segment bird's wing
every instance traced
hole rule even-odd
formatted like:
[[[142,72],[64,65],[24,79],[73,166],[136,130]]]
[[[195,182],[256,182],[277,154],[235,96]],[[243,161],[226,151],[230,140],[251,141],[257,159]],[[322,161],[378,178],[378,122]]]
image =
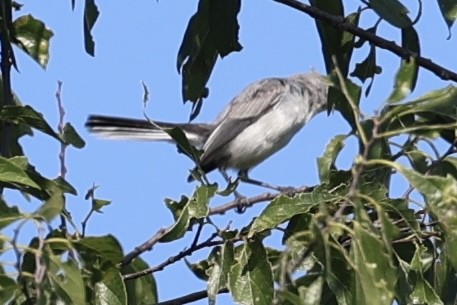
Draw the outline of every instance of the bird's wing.
[[[214,124],[216,127],[207,140],[203,148],[204,150],[201,160],[202,166],[211,159],[213,161],[216,156],[211,156],[219,149],[229,142],[240,133],[248,126],[255,122],[261,116],[272,109],[281,99],[286,89],[287,80],[279,78],[269,78],[254,83],[246,88],[230,102],[226,109],[219,115]]]

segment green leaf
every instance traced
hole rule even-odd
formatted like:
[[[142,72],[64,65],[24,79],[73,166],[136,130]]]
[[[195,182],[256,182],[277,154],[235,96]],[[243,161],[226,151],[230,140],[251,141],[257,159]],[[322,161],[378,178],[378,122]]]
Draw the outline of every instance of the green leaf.
[[[329,75],[334,69],[333,57],[335,57],[339,68],[343,76],[347,76],[354,46],[354,42],[355,36],[347,32],[341,30],[327,23],[317,19],[315,19],[316,24],[320,38],[327,72]],[[324,0],[311,0],[310,4],[314,7],[336,16],[344,17],[344,8],[341,0],[337,0],[330,1]],[[360,13],[359,11],[346,16],[345,20],[357,27],[359,21]]]
[[[360,63],[357,63],[354,70],[350,75],[359,78],[363,83],[369,78],[371,78],[371,81],[366,90],[365,95],[368,96],[372,86],[376,74],[380,74],[382,72],[382,68],[376,64],[376,48],[374,45],[370,45],[370,51],[366,58]]]
[[[330,178],[330,172],[334,166],[337,157],[343,148],[345,140],[347,139],[347,135],[338,135],[333,137],[329,144],[328,144],[326,148],[323,156],[318,158],[317,160],[319,172],[319,176],[321,183],[328,183]]]
[[[84,33],[84,40],[85,50],[89,55],[94,56],[94,52],[95,44],[91,32],[99,15],[99,10],[95,3],[95,0],[85,0],[84,9],[83,29]]]
[[[200,0],[197,11],[191,18],[189,22],[181,45],[177,57],[177,65],[178,71],[182,71],[182,93],[184,102],[189,100],[195,103],[207,96],[207,90],[205,87],[219,54],[222,58],[223,57],[234,51],[238,51],[242,48],[238,41],[238,33],[239,27],[237,19],[241,4],[239,0],[220,0],[216,1],[208,0]]]
[[[61,214],[64,209],[65,205],[65,198],[60,190],[55,190],[42,206],[39,207],[34,213],[34,217],[38,218],[43,219],[48,222],[49,222]]]
[[[396,0],[370,0],[369,2],[370,6],[380,17],[388,22],[392,25],[398,28],[404,28],[410,26],[412,23],[408,15],[409,11],[400,1]]]
[[[0,282],[2,283],[0,287],[0,304],[10,304],[10,302],[13,298],[14,297],[20,295],[21,287],[18,282],[17,282],[13,279],[3,274],[0,274]]]
[[[256,234],[265,230],[272,229],[296,215],[306,213],[312,208],[322,203],[329,202],[338,197],[328,192],[322,192],[318,190],[315,190],[310,193],[303,193],[291,198],[283,195],[279,196],[269,203],[267,207],[262,212],[254,221],[250,229],[249,234],[250,238]]]
[[[86,304],[85,286],[83,281],[81,272],[74,261],[62,262],[58,256],[53,255],[49,255],[49,270],[46,274],[48,275],[49,279],[53,286],[59,299],[63,301],[64,304],[82,305]]]
[[[111,262],[113,264],[117,264],[121,261],[123,257],[123,253],[122,248],[118,241],[114,236],[110,235],[104,235],[106,236],[94,237],[86,237],[80,240],[75,244],[78,249],[83,252],[82,254],[91,258],[98,257],[105,261]]]
[[[46,68],[49,58],[49,50],[50,40],[54,33],[49,29],[46,26],[43,22],[35,18],[29,14],[18,18],[12,23],[15,31],[15,37],[16,41],[13,40],[17,46],[23,50],[35,60],[42,68]]]
[[[356,271],[356,283],[358,300],[358,304],[383,305],[392,303],[394,296],[393,291],[396,281],[396,272],[390,257],[387,253],[385,248],[378,236],[363,228],[360,223],[355,221],[353,224],[354,228],[354,233],[351,250],[351,254],[354,260]]]
[[[236,303],[246,305],[271,305],[273,300],[273,295],[274,291],[272,270],[267,258],[267,254],[261,241],[256,238],[245,243],[239,252],[236,257],[236,262],[232,267],[229,277],[229,284],[233,299]]]
[[[60,141],[61,141],[59,134],[54,131],[46,121],[43,115],[35,110],[29,106],[7,106],[2,108],[0,115],[0,119],[1,118],[15,125],[22,125],[22,124],[40,131]]]
[[[187,200],[184,198],[179,202],[169,201],[167,205],[172,209],[176,222],[172,227],[160,240],[160,242],[171,242],[184,236],[190,225],[192,220],[205,218],[208,214],[209,208],[208,209],[209,200],[213,197],[217,190],[217,186],[199,186],[191,199]]]
[[[22,218],[22,215],[19,210],[16,206],[10,207],[7,204],[1,197],[0,200],[0,216],[1,214],[0,221],[0,229],[4,228],[13,222],[17,220]]]
[[[220,290],[227,287],[228,280],[228,276],[231,268],[234,263],[234,253],[233,244],[230,242],[226,242],[222,247],[218,247],[214,259],[214,263],[212,266],[207,283],[208,287],[207,291],[208,293],[209,304],[216,304],[216,298]]]
[[[443,160],[435,165],[430,171],[430,174],[434,175],[438,175],[444,177],[448,176],[446,175],[450,175],[456,179],[457,179],[457,158],[453,157],[448,157]]]
[[[177,145],[179,153],[183,153],[188,157],[195,163],[198,164],[198,162],[200,158],[201,152],[198,150],[192,145],[191,145],[186,136],[184,132],[178,127],[173,127],[175,128],[164,128],[163,131],[165,131],[174,141]]]
[[[453,267],[457,269],[457,256],[453,255],[457,252],[457,215],[455,212],[455,208],[457,205],[457,181],[451,176],[444,177],[434,176],[425,176],[404,167],[397,165],[396,169],[400,171],[417,190],[423,194],[431,211],[435,214],[444,232],[444,238],[449,260],[452,262]]]
[[[127,305],[127,295],[126,288],[123,281],[122,276],[118,269],[108,264],[108,267],[104,266],[102,273],[103,276],[101,280],[96,283],[94,288],[95,298],[95,305]]]
[[[422,304],[444,305],[434,289],[430,284],[424,277],[424,273],[429,269],[434,258],[432,254],[428,252],[426,247],[422,246],[416,244],[416,250],[410,264],[408,269],[414,274],[409,278],[411,283],[414,287],[413,291],[410,293],[409,297],[410,301]]]
[[[94,211],[101,213],[102,212],[101,210],[103,207],[111,204],[111,202],[110,200],[94,199],[92,201],[92,206]]]
[[[158,301],[158,297],[156,283],[154,278],[151,274],[149,275],[145,275],[125,282],[126,289],[127,295],[127,304],[135,304],[139,305],[152,304],[156,304]],[[130,264],[122,267],[122,273],[123,275],[142,271],[149,268],[148,264],[142,259],[138,257],[139,258],[134,259]]]
[[[411,93],[414,89],[416,85],[418,74],[418,66],[416,62],[414,57],[409,57],[411,58],[401,60],[401,64],[396,76],[396,78],[394,86],[394,90],[389,97],[388,102],[393,103],[399,102]],[[415,29],[411,26],[412,27],[402,28],[402,47],[409,50],[415,54],[420,55],[420,47],[419,38]]]
[[[76,148],[82,148],[85,146],[85,142],[79,135],[74,128],[70,123],[66,123],[63,130],[62,139],[63,140],[65,144],[70,144],[74,146]]]
[[[8,159],[4,158],[5,157],[0,157],[0,182],[15,184],[16,183],[37,189],[40,189],[40,186],[32,180],[25,170],[15,164],[15,161],[22,160],[28,160],[23,157],[16,157]]]
[[[457,1],[453,0],[438,0],[439,7],[442,15],[448,27],[449,35],[448,40],[451,36],[451,28],[454,22],[457,18]]]
[[[339,79],[334,71],[330,76],[330,80],[334,86],[329,87],[328,99],[329,101],[328,109],[330,110],[333,105],[335,106],[336,110],[340,111],[340,112],[344,118],[349,124],[353,130],[357,129],[353,110],[349,102],[345,96],[342,91],[343,84],[341,84]],[[344,79],[344,84],[348,91],[350,97],[357,107],[360,103],[361,91],[361,87],[357,85],[348,79]]]
[[[308,287],[300,286],[298,289],[299,294],[301,301],[302,299],[301,305],[320,305],[321,303],[321,299],[324,282],[324,281],[323,277],[317,277]]]

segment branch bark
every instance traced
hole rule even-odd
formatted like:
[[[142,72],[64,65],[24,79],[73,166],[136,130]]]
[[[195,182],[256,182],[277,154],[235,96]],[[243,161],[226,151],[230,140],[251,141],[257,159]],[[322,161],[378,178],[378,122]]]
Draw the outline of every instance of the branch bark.
[[[413,57],[418,65],[425,69],[430,71],[443,80],[451,80],[457,83],[457,73],[435,63],[431,60],[410,51],[396,44],[395,42],[387,40],[352,24],[346,21],[343,17],[330,14],[326,12],[296,0],[272,0],[274,1],[283,4],[299,11],[305,13],[314,18],[324,21],[334,27],[338,28],[370,42],[378,47],[389,51],[406,60]]]

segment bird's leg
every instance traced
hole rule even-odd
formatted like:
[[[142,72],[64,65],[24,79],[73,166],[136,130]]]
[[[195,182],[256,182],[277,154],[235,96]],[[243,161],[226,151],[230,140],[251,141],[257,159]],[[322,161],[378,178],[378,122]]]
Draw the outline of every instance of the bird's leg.
[[[235,197],[238,204],[236,211],[241,214],[245,212],[247,205],[250,203],[247,201],[247,197],[243,195],[236,190],[233,191]],[[219,169],[220,172],[223,177],[226,181],[226,182],[230,184],[232,183],[230,178],[224,169]],[[239,178],[240,177],[236,178],[239,179]]]
[[[247,171],[240,171],[238,174],[240,181],[251,184],[263,187],[277,191],[282,192],[288,192],[294,189],[293,187],[285,187],[273,185],[265,182],[249,178],[248,175]]]

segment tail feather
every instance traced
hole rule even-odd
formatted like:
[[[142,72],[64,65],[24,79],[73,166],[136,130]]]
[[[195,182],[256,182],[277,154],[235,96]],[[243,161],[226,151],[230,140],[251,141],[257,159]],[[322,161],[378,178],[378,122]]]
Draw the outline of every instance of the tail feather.
[[[91,133],[103,138],[118,140],[131,140],[154,141],[167,141],[172,142],[171,137],[160,128],[169,128],[178,127],[182,129],[191,143],[197,146],[202,146],[213,129],[211,125],[207,124],[177,124],[165,122],[160,122],[156,121],[152,122],[145,120],[116,117],[97,115],[90,115],[85,125]]]

